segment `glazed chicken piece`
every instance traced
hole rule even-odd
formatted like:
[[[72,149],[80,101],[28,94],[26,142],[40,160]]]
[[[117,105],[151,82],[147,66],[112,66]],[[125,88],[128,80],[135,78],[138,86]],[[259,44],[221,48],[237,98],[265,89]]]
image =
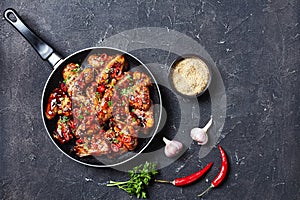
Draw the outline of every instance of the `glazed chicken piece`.
[[[133,79],[136,85],[145,86],[149,86],[151,84],[151,80],[149,76],[142,72],[136,71],[134,72],[133,73]]]
[[[72,115],[72,103],[70,99],[62,89],[58,88],[57,88],[53,90],[53,91],[50,95],[49,99],[48,100],[47,106],[45,114],[47,118],[47,119],[51,120],[53,118],[58,114],[59,115],[69,116]]]
[[[72,85],[67,85],[68,81],[66,81],[66,85],[68,88],[68,92],[71,96],[76,98],[76,96],[80,95],[84,95],[86,94],[86,90],[85,92],[87,86],[94,81],[95,77],[97,74],[96,70],[92,68],[84,68],[81,72],[80,70],[75,78],[74,76],[74,81],[72,78]]]
[[[106,89],[105,93],[103,97],[98,105],[96,109],[97,111],[97,117],[100,124],[101,125],[105,123],[108,119],[112,117],[112,112],[113,108],[111,99],[113,95],[114,91],[114,88],[110,88],[112,89]]]
[[[137,142],[137,132],[132,126],[128,126],[124,123],[119,123],[113,119],[110,121],[113,121],[109,130],[104,133],[105,138],[111,143],[111,148],[113,152],[117,153],[122,153],[135,149],[138,143]]]
[[[153,107],[150,107],[147,111],[136,109],[134,109],[133,113],[135,114],[139,123],[139,127],[140,126],[146,129],[149,128],[153,127],[154,123],[153,111]]]
[[[93,80],[94,82],[95,74],[96,73],[94,68],[84,68],[80,73],[78,78],[77,81],[80,81],[84,83],[84,85],[86,85],[92,82]]]
[[[69,64],[65,66],[62,72],[62,73],[64,80],[66,80],[73,76],[76,76],[77,75],[79,70],[80,70],[80,65],[78,64],[73,63],[69,63]]]
[[[118,92],[122,94],[119,95],[119,97],[125,96],[128,97],[129,103],[129,104],[132,108],[144,110],[148,110],[151,104],[150,93],[148,86],[152,83],[151,82],[150,78],[145,74],[140,72],[125,72],[123,78],[117,84]]]
[[[60,116],[58,121],[57,122],[56,130],[53,135],[53,137],[59,141],[62,144],[66,142],[67,142],[73,138],[73,134],[74,132],[72,128],[73,125],[71,121],[66,117],[64,117]]]
[[[69,96],[72,96],[74,90],[74,86],[77,78],[79,74],[80,67],[79,65],[74,63],[70,63],[63,69],[62,73],[67,90]]]
[[[149,109],[151,105],[151,102],[149,88],[145,86],[140,85],[136,85],[134,88],[134,92],[130,95],[129,96],[129,105],[136,109],[145,110],[145,111]]]
[[[110,145],[108,141],[102,137],[104,136],[99,134],[95,134],[90,136],[89,136],[82,138],[84,139],[77,140],[77,144],[74,148],[74,150],[79,157],[83,157],[91,155],[95,156],[106,155],[111,151]]]
[[[101,99],[99,93],[97,93],[97,83],[95,82],[93,82],[87,86],[84,90],[86,90],[81,94],[83,95],[75,95],[75,100],[73,100],[75,106],[76,104],[80,109],[84,109],[87,111],[84,113],[96,114],[96,109]]]
[[[137,140],[137,134],[138,136],[137,130],[136,130],[131,126],[125,126],[120,130],[121,136],[121,141],[122,141],[124,146],[129,150],[134,150],[136,147],[138,143]]]
[[[122,80],[120,80],[116,86],[116,92],[113,97],[113,113],[114,119],[120,123],[125,123],[137,129],[141,127],[149,128],[153,126],[154,121],[153,116],[153,109],[150,109],[151,103],[149,87],[145,86],[150,84],[150,78],[146,74],[138,72],[125,72]],[[140,79],[145,80],[142,82],[140,82]]]
[[[111,56],[109,56],[105,53],[101,54],[94,54],[89,56],[87,60],[88,64],[93,67],[98,68],[102,68],[107,65],[108,62],[112,60],[113,57]]]
[[[112,79],[120,80],[122,78],[123,74],[123,70],[125,63],[125,59],[124,55],[118,55],[114,57],[113,58],[109,63],[108,61],[108,63],[103,70],[102,69],[99,75],[96,79],[96,82],[100,85],[109,85],[107,84],[111,83]]]

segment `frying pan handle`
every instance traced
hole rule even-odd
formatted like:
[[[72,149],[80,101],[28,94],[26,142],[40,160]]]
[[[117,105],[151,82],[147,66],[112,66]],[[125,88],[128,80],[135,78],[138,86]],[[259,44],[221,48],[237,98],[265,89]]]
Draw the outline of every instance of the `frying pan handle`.
[[[58,63],[63,58],[61,56],[54,52],[54,50],[32,31],[21,19],[15,10],[11,8],[9,8],[4,11],[4,18],[17,29],[17,30],[32,46],[37,52],[43,60],[46,60],[54,67],[56,63]]]

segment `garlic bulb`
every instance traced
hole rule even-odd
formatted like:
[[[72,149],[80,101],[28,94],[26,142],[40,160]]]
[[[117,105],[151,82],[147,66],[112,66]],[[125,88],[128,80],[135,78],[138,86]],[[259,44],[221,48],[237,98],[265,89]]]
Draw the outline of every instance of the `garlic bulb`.
[[[163,141],[164,141],[166,145],[164,151],[166,156],[169,157],[173,157],[179,154],[183,148],[183,144],[181,142],[174,140],[171,141],[164,137],[163,136]]]
[[[210,127],[212,124],[212,117],[209,122],[206,124],[204,128],[193,128],[191,131],[190,135],[193,140],[197,141],[199,145],[203,145],[207,143],[208,141],[207,131]]]

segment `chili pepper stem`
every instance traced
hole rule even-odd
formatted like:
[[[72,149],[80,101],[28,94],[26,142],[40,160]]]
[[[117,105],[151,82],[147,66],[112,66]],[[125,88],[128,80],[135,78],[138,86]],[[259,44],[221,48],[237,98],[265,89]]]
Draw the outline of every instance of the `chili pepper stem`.
[[[201,197],[207,193],[207,192],[213,188],[214,188],[214,186],[212,183],[208,188],[201,193],[202,194],[200,194],[196,196]]]
[[[173,184],[173,181],[163,180],[155,179],[154,181],[158,183],[168,183]]]

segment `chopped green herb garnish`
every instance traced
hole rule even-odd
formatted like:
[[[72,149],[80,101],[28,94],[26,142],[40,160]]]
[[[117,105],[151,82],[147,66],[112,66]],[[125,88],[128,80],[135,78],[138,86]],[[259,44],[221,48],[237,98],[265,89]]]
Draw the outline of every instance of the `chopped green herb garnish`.
[[[78,117],[79,119],[83,119],[84,117],[81,113]]]
[[[131,81],[133,81],[133,77],[129,75],[128,79]]]
[[[80,67],[76,68],[71,71],[75,72],[78,72],[80,69]]]
[[[130,93],[131,89],[132,88],[123,88],[121,91],[121,95],[126,95]]]
[[[115,138],[113,140],[114,143],[119,143],[119,140]]]
[[[110,70],[111,69],[107,68],[105,69],[105,73],[107,73],[108,74]]]
[[[60,125],[58,125],[57,129],[61,130],[62,128],[62,126]]]
[[[126,78],[128,79],[133,78],[129,75],[131,74],[127,74]]]
[[[111,181],[106,185],[109,186],[117,186],[121,189],[127,192],[128,194],[137,196],[137,198],[147,198],[146,191],[146,186],[148,186],[152,178],[158,173],[156,169],[156,164],[154,163],[148,162],[146,161],[144,165],[140,165],[133,168],[133,170],[129,170],[129,174],[130,178],[128,181],[124,181],[120,182]]]
[[[108,104],[108,106],[112,106],[112,101],[109,101]]]
[[[69,121],[69,118],[66,116],[64,116],[61,118],[61,122],[65,123]]]

